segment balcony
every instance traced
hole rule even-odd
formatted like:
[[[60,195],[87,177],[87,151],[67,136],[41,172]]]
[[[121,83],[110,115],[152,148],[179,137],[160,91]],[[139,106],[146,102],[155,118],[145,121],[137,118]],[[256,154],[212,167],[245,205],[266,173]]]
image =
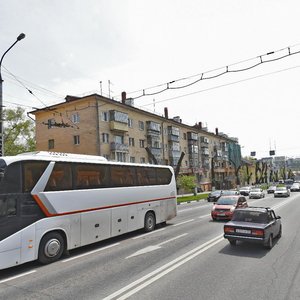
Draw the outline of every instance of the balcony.
[[[110,129],[113,131],[127,132],[128,130],[128,115],[129,114],[114,110],[111,110],[109,111],[110,115]]]
[[[179,159],[181,154],[180,151],[174,150],[169,150],[169,156],[171,160],[171,158],[175,159]]]
[[[161,134],[161,128],[160,124],[152,121],[147,121],[146,124],[147,131],[147,135],[156,135],[156,136]]]
[[[197,141],[198,139],[198,137],[197,133],[191,132],[187,132],[187,136],[188,140],[190,140]]]
[[[110,130],[115,131],[123,132],[127,132],[128,130],[128,124],[123,123],[115,121],[110,121]]]
[[[179,136],[174,135],[170,135],[169,133],[168,137],[168,141],[177,142],[179,142]]]
[[[198,154],[199,150],[197,145],[189,145],[188,148],[188,153],[191,154]]]
[[[151,152],[155,157],[161,157],[162,151],[162,149],[160,148],[153,147],[149,147],[149,149]]]
[[[124,144],[115,142],[111,142],[110,145],[110,149],[111,151],[126,152],[126,154],[129,150],[129,146],[128,144]]]
[[[209,156],[209,150],[207,149],[202,149],[201,154],[203,156]]]

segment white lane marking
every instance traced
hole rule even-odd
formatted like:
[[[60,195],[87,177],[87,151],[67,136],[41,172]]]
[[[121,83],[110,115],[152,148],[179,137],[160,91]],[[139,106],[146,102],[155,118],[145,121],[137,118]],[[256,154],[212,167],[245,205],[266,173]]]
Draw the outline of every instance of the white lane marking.
[[[125,299],[132,295],[141,289],[145,287],[175,269],[212,247],[218,243],[224,241],[223,234],[218,236],[199,246],[180,256],[150,273],[135,281],[119,290],[108,296],[102,299],[105,300],[110,300],[124,293],[138,285],[142,284],[133,290],[124,295],[117,299]]]
[[[144,237],[155,233],[158,232],[165,230],[165,228],[160,228],[162,229],[155,230],[145,234],[143,234],[139,236],[133,238],[131,238],[135,240],[136,239],[143,238]]]
[[[173,225],[174,227],[188,223],[194,221],[194,219],[192,219],[179,223]]]
[[[211,207],[212,206],[212,202],[211,204],[208,204],[197,207],[190,208],[179,210],[178,209],[178,214],[185,212],[192,211],[190,210],[204,209],[208,207]]]
[[[141,255],[157,250],[161,248],[161,246],[169,242],[173,241],[182,237],[188,234],[189,233],[185,233],[181,235],[180,235],[163,242],[156,245],[152,245],[144,248],[140,250],[139,250],[131,255],[127,257],[126,258],[126,259],[140,255]]]
[[[198,217],[200,219],[208,217],[212,216],[210,215],[212,214],[209,214],[205,215]]]
[[[144,283],[132,290],[118,298],[116,299],[121,300],[122,300],[126,299],[134,294],[138,292],[167,274],[181,266],[202,253],[215,245],[225,239],[221,238],[223,239],[218,240],[206,247],[195,253],[189,257],[188,257],[167,269],[162,272],[154,277],[149,279],[149,280],[144,282]]]
[[[8,278],[0,281],[0,284],[3,283],[19,278],[33,273],[37,271],[38,270],[34,270],[24,273],[11,277]]]
[[[272,209],[274,209],[274,210],[279,208],[288,204],[294,200],[295,199],[291,198],[287,200],[285,200],[285,201],[273,206]]]
[[[105,250],[111,248],[120,244],[121,243],[117,243],[110,245],[102,248],[91,251],[83,254],[79,255],[66,259],[62,260],[61,262],[63,263],[77,259],[91,254]]]

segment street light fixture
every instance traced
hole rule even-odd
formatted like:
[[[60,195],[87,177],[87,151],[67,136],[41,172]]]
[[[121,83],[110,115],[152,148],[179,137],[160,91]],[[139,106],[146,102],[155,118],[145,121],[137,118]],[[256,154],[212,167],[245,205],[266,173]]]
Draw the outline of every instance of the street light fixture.
[[[21,33],[17,38],[17,39],[4,53],[1,58],[0,63],[0,156],[3,156],[4,154],[4,148],[3,129],[3,86],[2,88],[3,81],[1,73],[1,68],[2,62],[4,57],[15,44],[26,37],[24,33]]]

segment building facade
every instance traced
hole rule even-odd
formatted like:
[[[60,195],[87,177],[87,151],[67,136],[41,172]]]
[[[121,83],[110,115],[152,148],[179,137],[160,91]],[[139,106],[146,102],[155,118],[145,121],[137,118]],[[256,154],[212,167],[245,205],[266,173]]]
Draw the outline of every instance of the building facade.
[[[169,118],[167,108],[165,108],[164,115],[158,115],[136,108],[132,99],[126,99],[126,94],[122,93],[122,102],[117,101],[95,94],[82,97],[67,96],[64,102],[31,112],[35,116],[36,126],[36,148],[40,151],[64,152],[97,155],[103,156],[110,160],[137,163],[150,163],[170,165],[181,174],[195,175],[199,186],[208,191],[213,187],[220,189],[236,187],[234,168],[228,152],[229,146],[239,147],[237,138],[231,138],[217,130],[210,132],[200,122],[193,126],[185,125],[179,117]]]

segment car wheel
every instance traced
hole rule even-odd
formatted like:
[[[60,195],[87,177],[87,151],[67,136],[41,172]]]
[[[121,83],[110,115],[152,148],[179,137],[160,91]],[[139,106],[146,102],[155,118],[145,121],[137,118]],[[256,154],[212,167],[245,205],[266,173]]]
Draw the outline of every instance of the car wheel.
[[[236,246],[237,242],[236,240],[229,240],[230,245],[232,246]]]
[[[265,247],[268,249],[272,249],[273,245],[273,239],[272,235],[270,235],[267,243]]]
[[[280,225],[279,233],[278,233],[277,237],[280,238],[281,238],[282,234],[282,226]]]

